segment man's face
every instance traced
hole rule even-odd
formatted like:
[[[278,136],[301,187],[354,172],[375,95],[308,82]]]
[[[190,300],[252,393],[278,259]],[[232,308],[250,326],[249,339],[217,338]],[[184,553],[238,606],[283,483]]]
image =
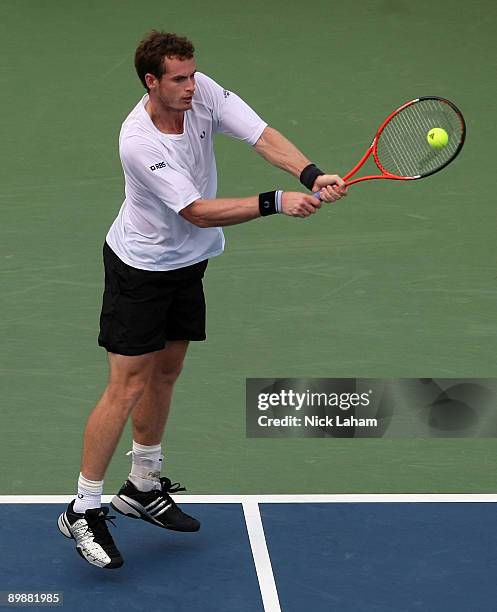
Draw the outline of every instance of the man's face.
[[[165,65],[165,71],[159,80],[152,75],[146,75],[147,83],[149,87],[151,95],[155,96],[163,106],[171,110],[181,111],[185,111],[192,108],[192,99],[195,89],[195,76],[196,67],[194,58],[181,60],[177,58],[171,58],[167,57],[164,59]]]

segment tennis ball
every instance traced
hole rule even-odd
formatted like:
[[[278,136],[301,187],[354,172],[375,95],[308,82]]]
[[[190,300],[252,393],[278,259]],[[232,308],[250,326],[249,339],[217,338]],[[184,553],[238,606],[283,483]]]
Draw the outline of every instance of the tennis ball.
[[[435,149],[440,149],[444,147],[448,144],[448,140],[449,138],[447,133],[444,129],[440,128],[432,128],[427,135],[427,140],[430,146]]]

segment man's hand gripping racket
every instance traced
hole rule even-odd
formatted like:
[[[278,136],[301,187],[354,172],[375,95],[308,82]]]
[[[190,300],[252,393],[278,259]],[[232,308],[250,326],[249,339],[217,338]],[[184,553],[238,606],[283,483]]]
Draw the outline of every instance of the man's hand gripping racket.
[[[427,177],[443,169],[457,157],[465,141],[466,129],[464,118],[458,108],[451,101],[437,97],[422,97],[407,102],[390,114],[379,127],[370,146],[355,167],[343,177],[343,181],[337,177],[329,187],[323,187],[313,194],[316,198],[326,201],[334,201],[333,192],[345,195],[345,188],[359,182],[376,179],[413,180]],[[362,176],[349,181],[360,169],[371,155],[381,174]],[[314,185],[319,186],[319,176]]]

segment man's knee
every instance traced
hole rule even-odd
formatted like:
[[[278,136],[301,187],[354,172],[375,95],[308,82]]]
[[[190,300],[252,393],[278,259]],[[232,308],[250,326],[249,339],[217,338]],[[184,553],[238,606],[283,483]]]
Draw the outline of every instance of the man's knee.
[[[116,382],[109,382],[107,389],[107,392],[113,401],[117,401],[123,404],[123,406],[129,406],[131,408],[139,402],[145,390],[147,382],[146,378],[139,377],[139,378],[126,379],[118,383]]]
[[[183,361],[181,360],[180,362],[160,364],[154,371],[154,382],[159,384],[166,385],[172,385],[176,382],[180,375],[182,371],[183,367]]]
[[[153,381],[155,384],[166,385],[168,384],[173,385],[179,377],[182,371],[184,360],[189,342],[183,341],[175,341],[168,344],[164,350],[157,353],[153,371]]]
[[[152,359],[126,358],[122,360],[122,356],[115,356],[111,361],[111,368],[109,382],[107,388],[107,392],[112,400],[121,403],[128,412],[139,402],[145,391],[151,373]]]

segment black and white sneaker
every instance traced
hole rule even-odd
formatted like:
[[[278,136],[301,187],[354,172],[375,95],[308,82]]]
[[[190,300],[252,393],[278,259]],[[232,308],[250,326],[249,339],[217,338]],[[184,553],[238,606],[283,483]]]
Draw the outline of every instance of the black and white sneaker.
[[[157,526],[175,531],[190,532],[198,531],[201,523],[196,519],[184,513],[176,504],[168,493],[186,490],[177,483],[171,484],[170,478],[160,478],[161,489],[144,492],[139,491],[131,481],[127,480],[116,496],[111,500],[111,505],[117,512],[133,518],[140,518]]]
[[[120,568],[123,564],[123,559],[115,544],[106,524],[106,520],[112,522],[113,516],[107,516],[109,508],[88,509],[84,514],[75,513],[73,509],[74,499],[69,505],[65,512],[58,517],[58,528],[63,535],[76,541],[76,549],[80,556],[93,565],[107,569]]]

